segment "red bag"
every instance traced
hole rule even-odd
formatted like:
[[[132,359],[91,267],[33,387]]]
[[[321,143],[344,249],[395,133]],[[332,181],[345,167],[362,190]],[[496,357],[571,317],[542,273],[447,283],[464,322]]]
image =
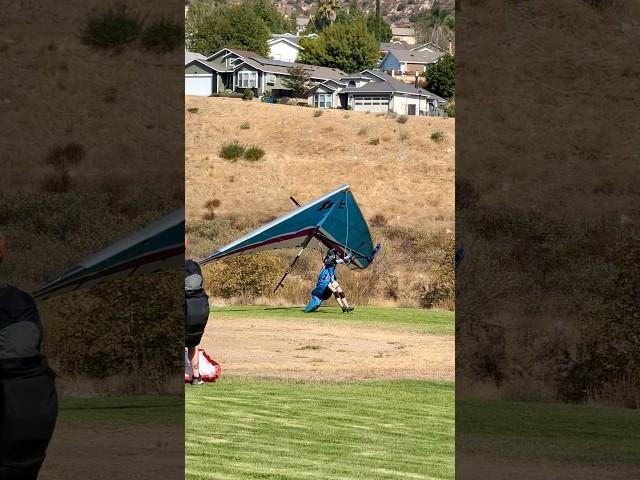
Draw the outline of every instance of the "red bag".
[[[208,382],[214,382],[221,376],[221,366],[214,360],[202,349],[198,347],[199,365],[200,375],[203,381]],[[185,363],[185,383],[190,383],[193,377],[193,372],[188,358],[187,349],[184,353]]]

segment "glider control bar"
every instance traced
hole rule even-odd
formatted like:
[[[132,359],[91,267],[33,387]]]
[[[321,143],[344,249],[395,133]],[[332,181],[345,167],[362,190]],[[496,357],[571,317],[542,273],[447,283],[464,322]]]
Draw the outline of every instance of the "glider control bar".
[[[314,236],[317,229],[316,229],[307,237],[302,245],[301,249],[289,267],[285,271],[283,276],[272,293],[276,293],[278,289],[282,286],[285,279],[292,269],[297,262],[304,250],[308,245],[311,240]]]

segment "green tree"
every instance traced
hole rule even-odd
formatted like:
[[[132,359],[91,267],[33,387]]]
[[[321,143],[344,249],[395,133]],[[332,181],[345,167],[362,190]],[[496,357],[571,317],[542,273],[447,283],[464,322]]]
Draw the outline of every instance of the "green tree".
[[[449,49],[453,44],[455,37],[455,19],[454,12],[441,5],[439,1],[435,0],[432,7],[419,17],[416,24],[416,28],[419,42],[431,42],[445,49]]]
[[[292,20],[284,17],[273,4],[270,0],[248,0],[244,3],[254,11],[259,18],[263,20],[271,32],[272,33],[284,33],[293,31],[295,25]]]
[[[319,32],[333,24],[337,16],[340,9],[340,0],[318,0],[318,6],[313,21],[315,29]]]
[[[448,99],[452,99],[455,94],[455,56],[447,54],[438,59],[436,63],[428,68],[424,75],[426,79],[427,89],[435,94]]]
[[[367,18],[367,25],[369,30],[379,42],[389,42],[392,38],[392,32],[390,24],[382,19],[377,19],[374,13]]]
[[[310,72],[302,66],[294,66],[287,69],[289,76],[283,80],[283,86],[286,88],[291,90],[294,95],[300,97],[305,96],[313,86],[313,82],[311,80]]]
[[[319,37],[314,39],[308,38],[303,38],[300,43],[303,48],[300,55],[301,62],[341,69],[349,74],[373,67],[377,63],[379,55],[379,45],[375,38],[368,30],[364,21],[348,24],[340,23],[332,25],[320,33]]]
[[[191,7],[188,12],[186,22],[187,45],[189,49],[206,55],[210,55],[225,47],[249,50],[264,56],[268,53],[267,41],[270,37],[270,31],[265,23],[250,6],[245,5],[216,7],[212,6],[196,8],[193,12]]]

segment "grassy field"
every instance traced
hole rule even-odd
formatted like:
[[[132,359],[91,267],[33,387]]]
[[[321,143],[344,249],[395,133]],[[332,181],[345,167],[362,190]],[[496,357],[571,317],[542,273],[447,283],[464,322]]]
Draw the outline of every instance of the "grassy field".
[[[226,376],[215,384],[200,388],[188,388],[186,397],[187,479],[269,479],[273,480],[298,479],[454,479],[454,383],[413,381],[357,382],[303,382],[287,380],[247,379]]]
[[[322,307],[315,312],[308,314],[303,312],[303,306],[289,307],[240,306],[236,307],[215,307],[211,309],[212,318],[258,318],[284,320],[333,321],[345,324],[370,324],[380,326],[386,325],[396,328],[406,328],[428,334],[454,335],[455,331],[455,313],[450,311],[404,308],[360,307],[350,314],[345,314],[337,307]]]
[[[502,461],[544,461],[581,464],[640,465],[640,413],[636,410],[595,406],[580,406],[560,404],[498,401],[487,402],[471,401],[458,401],[456,407],[456,430],[458,444],[464,455],[469,454],[485,458],[496,458]]]
[[[184,399],[177,396],[132,396],[128,397],[103,397],[82,399],[70,398],[60,399],[58,423],[71,426],[104,425],[117,426],[143,424],[177,425],[184,421]]]

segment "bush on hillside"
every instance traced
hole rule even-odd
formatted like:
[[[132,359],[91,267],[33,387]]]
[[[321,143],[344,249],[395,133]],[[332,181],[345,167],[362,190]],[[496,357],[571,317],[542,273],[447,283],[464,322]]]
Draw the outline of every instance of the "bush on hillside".
[[[129,44],[138,38],[143,28],[144,18],[141,14],[131,11],[127,5],[121,4],[111,5],[93,11],[89,13],[81,33],[81,39],[83,43],[92,47],[102,49],[114,49]]]
[[[267,295],[274,289],[282,274],[284,268],[278,256],[272,253],[261,253],[252,255],[231,258],[227,260],[210,264],[204,267],[204,286],[210,296],[226,298],[240,297],[241,301],[248,301],[259,296]]]
[[[219,153],[220,157],[227,160],[235,160],[243,156],[246,147],[236,140],[234,141],[223,144]]]
[[[265,151],[261,148],[256,146],[252,146],[252,147],[246,149],[244,153],[244,157],[246,160],[253,161],[257,161],[263,158],[265,154]]]
[[[184,40],[184,27],[167,18],[161,18],[146,26],[142,32],[140,41],[141,45],[144,49],[153,53],[161,54],[171,52],[183,44]]]

